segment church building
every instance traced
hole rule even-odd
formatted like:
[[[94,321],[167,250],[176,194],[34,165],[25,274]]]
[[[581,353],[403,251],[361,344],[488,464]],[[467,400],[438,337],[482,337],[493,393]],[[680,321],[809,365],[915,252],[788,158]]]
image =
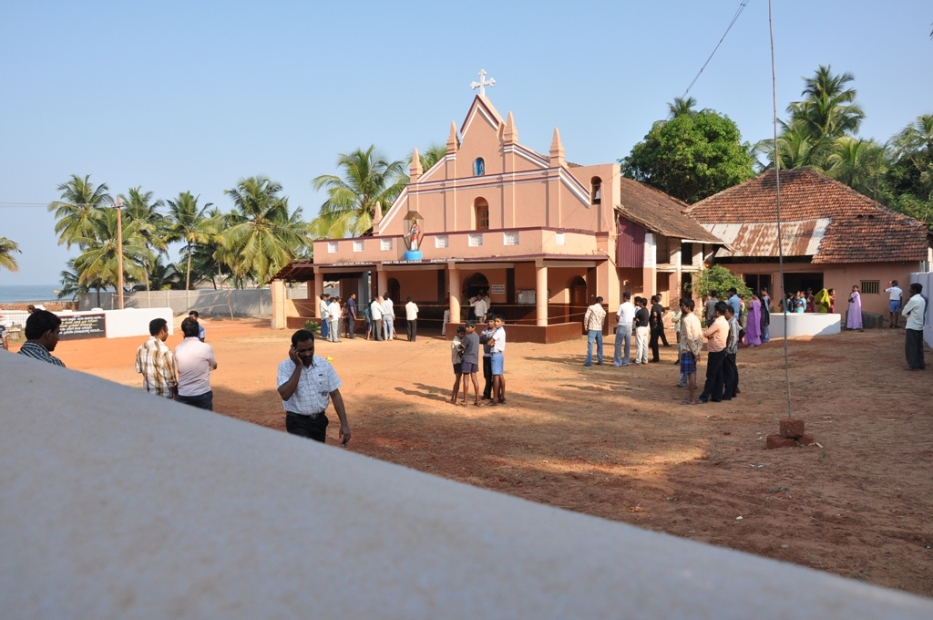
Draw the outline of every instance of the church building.
[[[682,286],[723,243],[682,211],[688,206],[663,193],[621,177],[619,164],[578,165],[567,161],[558,129],[554,130],[549,152],[543,155],[523,145],[511,111],[504,120],[481,88],[459,128],[451,122],[445,156],[424,171],[415,149],[410,168],[410,182],[384,213],[376,213],[371,236],[314,241],[314,261],[296,261],[282,270],[273,284],[274,327],[298,327],[317,312],[317,303],[302,304],[285,299],[284,281],[307,281],[318,299],[326,282],[339,281],[343,297],[358,291],[361,303],[378,294],[389,294],[399,310],[410,295],[420,308],[419,327],[438,327],[449,309],[448,328],[471,318],[469,299],[484,293],[491,301],[491,311],[504,317],[511,341],[554,342],[580,337],[585,309],[600,295],[610,315],[606,331],[611,330],[623,290],[648,297],[658,292],[666,305],[681,295]],[[405,311],[397,312],[401,326]]]

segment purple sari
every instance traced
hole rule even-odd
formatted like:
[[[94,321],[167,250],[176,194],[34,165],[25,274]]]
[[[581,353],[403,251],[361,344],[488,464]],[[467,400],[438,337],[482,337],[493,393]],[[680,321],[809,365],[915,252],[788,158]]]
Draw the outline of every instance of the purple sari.
[[[746,325],[745,344],[749,346],[757,346],[761,344],[761,302],[756,299],[752,299]]]
[[[849,297],[848,314],[846,324],[846,329],[862,329],[863,325],[862,323],[860,293],[857,291],[853,291]]]

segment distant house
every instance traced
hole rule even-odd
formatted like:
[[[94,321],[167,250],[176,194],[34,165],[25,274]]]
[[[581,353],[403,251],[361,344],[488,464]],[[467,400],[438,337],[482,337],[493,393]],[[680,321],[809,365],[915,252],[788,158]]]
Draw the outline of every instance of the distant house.
[[[273,293],[276,326],[298,325],[315,312],[317,304],[285,301],[283,282],[309,281],[309,293],[321,294],[323,280],[339,280],[343,296],[356,291],[364,304],[374,294],[386,293],[398,304],[411,295],[420,308],[419,323],[439,328],[446,308],[452,324],[470,318],[469,299],[479,294],[489,295],[494,313],[505,315],[511,341],[551,342],[580,337],[585,309],[599,295],[613,314],[625,290],[648,296],[659,292],[666,300],[680,295],[681,285],[722,242],[682,213],[686,204],[623,177],[616,162],[584,166],[567,162],[559,133],[555,128],[548,153],[539,153],[520,143],[512,113],[503,118],[483,94],[475,97],[459,129],[452,123],[444,157],[424,171],[415,150],[409,172],[411,182],[374,222],[370,236],[314,241],[314,261],[294,262],[278,274],[280,293]]]
[[[780,203],[787,293],[807,289],[835,288],[837,293],[836,312],[845,312],[848,293],[853,285],[861,286],[863,311],[886,314],[888,298],[884,291],[889,280],[898,280],[906,291],[910,272],[927,271],[933,257],[931,229],[922,222],[887,208],[843,184],[807,168],[780,172]],[[768,171],[755,178],[705,199],[688,208],[685,212],[728,245],[715,253],[715,261],[742,275],[752,288],[768,287],[775,299],[780,295],[778,262],[777,209],[774,171]]]

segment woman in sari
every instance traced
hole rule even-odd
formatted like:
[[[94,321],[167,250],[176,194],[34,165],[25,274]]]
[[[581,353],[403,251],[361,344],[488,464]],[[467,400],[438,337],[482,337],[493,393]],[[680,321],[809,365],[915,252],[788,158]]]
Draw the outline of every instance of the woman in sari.
[[[853,285],[851,294],[848,299],[848,314],[846,324],[847,329],[852,330],[861,330],[863,326],[861,314],[861,305],[859,289],[858,285]]]
[[[823,287],[816,295],[815,299],[818,313],[828,313],[831,305],[828,290]]]
[[[752,293],[750,308],[747,314],[746,330],[745,337],[745,344],[748,346],[759,346],[761,343],[761,302],[757,294]]]
[[[803,291],[798,291],[796,300],[795,301],[795,313],[805,313],[807,304],[805,295]]]
[[[812,288],[808,288],[806,292],[806,298],[805,296],[806,306],[806,312],[811,313],[816,312],[816,304],[815,299]]]

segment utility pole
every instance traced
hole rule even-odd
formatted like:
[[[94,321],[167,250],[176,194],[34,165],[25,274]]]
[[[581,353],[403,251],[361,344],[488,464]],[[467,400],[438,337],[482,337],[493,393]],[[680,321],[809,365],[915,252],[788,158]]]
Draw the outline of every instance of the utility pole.
[[[122,227],[122,199],[118,196],[116,200],[117,218],[117,243],[118,253],[117,257],[118,271],[117,293],[118,299],[118,309],[124,309],[123,274],[123,250]]]

